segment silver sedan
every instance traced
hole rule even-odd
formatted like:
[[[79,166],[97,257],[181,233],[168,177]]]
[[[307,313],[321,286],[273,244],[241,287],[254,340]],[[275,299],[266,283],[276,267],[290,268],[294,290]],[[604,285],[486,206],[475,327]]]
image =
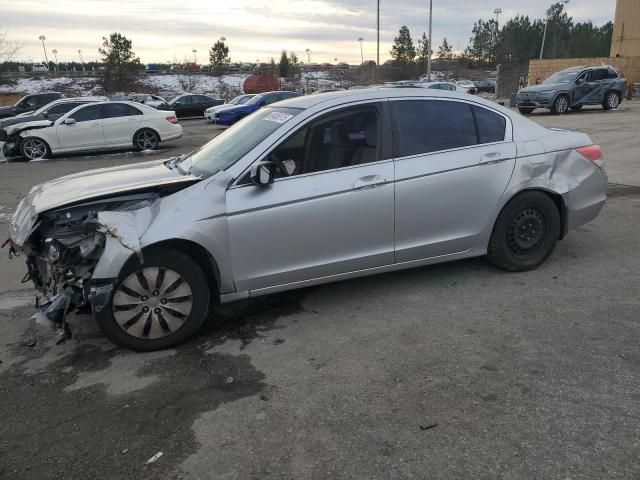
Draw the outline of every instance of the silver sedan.
[[[67,328],[65,314],[72,308],[88,302],[101,329],[113,342],[131,349],[152,350],[176,345],[192,335],[212,312],[209,305],[355,277],[484,255],[495,266],[514,272],[538,267],[568,232],[595,218],[605,203],[607,179],[600,150],[586,134],[543,128],[518,114],[483,99],[450,91],[376,88],[301,97],[274,104],[255,112],[188,156],[168,160],[92,171],[70,176],[34,187],[20,204],[12,219],[10,248],[24,250],[30,277],[44,300],[40,320]]]

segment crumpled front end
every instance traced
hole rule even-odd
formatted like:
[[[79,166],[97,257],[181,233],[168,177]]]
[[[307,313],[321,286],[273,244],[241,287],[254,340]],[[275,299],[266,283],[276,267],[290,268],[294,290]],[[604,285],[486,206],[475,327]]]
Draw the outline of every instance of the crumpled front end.
[[[15,246],[21,247],[21,253],[26,257],[27,271],[23,282],[32,281],[38,293],[38,302],[41,308],[34,316],[37,322],[59,330],[67,336],[71,335],[65,318],[69,312],[87,306],[90,299],[90,282],[93,272],[107,245],[107,237],[111,236],[131,251],[140,254],[139,237],[143,233],[131,227],[141,211],[147,211],[143,218],[148,224],[153,217],[153,210],[160,196],[156,193],[143,193],[96,201],[36,214],[28,196],[20,204],[13,217],[11,224],[11,237]]]

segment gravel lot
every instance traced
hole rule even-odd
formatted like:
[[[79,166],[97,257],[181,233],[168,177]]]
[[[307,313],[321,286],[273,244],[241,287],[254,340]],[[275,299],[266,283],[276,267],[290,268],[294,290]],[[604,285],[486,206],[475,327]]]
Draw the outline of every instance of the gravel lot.
[[[640,478],[640,317],[640,238],[639,101],[632,102],[611,113],[594,108],[556,118],[545,113],[531,115],[540,124],[584,131],[603,147],[611,182],[609,202],[597,219],[564,239],[547,262],[536,271],[509,275],[479,259],[359,279],[254,300],[231,309],[222,327],[207,326],[195,339],[174,350],[139,355],[116,349],[100,336],[88,315],[73,316],[75,338],[56,346],[50,332],[33,324],[30,291],[19,283],[25,271],[21,259],[9,261],[3,250],[0,259],[0,478],[33,479],[387,479],[391,478],[450,479],[623,479]],[[9,215],[31,185],[75,171],[174,155],[192,150],[221,130],[203,121],[184,121],[185,136],[149,156],[123,153],[55,159],[41,163],[0,163],[0,240],[7,237]],[[159,451],[164,454],[150,465],[144,463]]]

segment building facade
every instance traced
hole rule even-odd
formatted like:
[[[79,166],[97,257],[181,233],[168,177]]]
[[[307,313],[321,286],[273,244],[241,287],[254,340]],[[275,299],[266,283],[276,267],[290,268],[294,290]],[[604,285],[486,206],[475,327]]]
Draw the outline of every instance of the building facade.
[[[640,57],[640,0],[617,0],[612,42],[610,54],[611,57]]]

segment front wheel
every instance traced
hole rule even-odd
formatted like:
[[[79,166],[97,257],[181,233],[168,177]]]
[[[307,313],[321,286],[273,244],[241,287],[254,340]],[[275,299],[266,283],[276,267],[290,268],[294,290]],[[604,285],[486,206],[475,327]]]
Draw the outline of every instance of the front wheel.
[[[559,95],[554,101],[551,107],[551,113],[556,114],[566,114],[569,109],[569,98],[565,95]]]
[[[207,314],[210,301],[209,284],[200,266],[190,257],[179,251],[162,247],[143,252],[143,263],[140,263],[137,257],[125,266],[114,289],[109,303],[94,315],[100,329],[111,341],[125,348],[140,351],[151,351],[175,346],[183,342],[194,334],[202,324]]]
[[[520,194],[510,201],[503,209],[496,222],[490,239],[487,258],[492,264],[509,271],[524,271],[536,268],[551,254],[560,236],[561,224],[558,209],[552,199],[544,193],[537,191],[528,191]]]
[[[134,137],[134,147],[138,150],[152,150],[156,149],[159,143],[159,139],[158,134],[154,131],[149,129],[145,129],[136,133]]]
[[[42,139],[35,137],[27,137],[20,143],[20,152],[23,157],[29,161],[46,159],[51,157],[51,150],[47,143]]]

